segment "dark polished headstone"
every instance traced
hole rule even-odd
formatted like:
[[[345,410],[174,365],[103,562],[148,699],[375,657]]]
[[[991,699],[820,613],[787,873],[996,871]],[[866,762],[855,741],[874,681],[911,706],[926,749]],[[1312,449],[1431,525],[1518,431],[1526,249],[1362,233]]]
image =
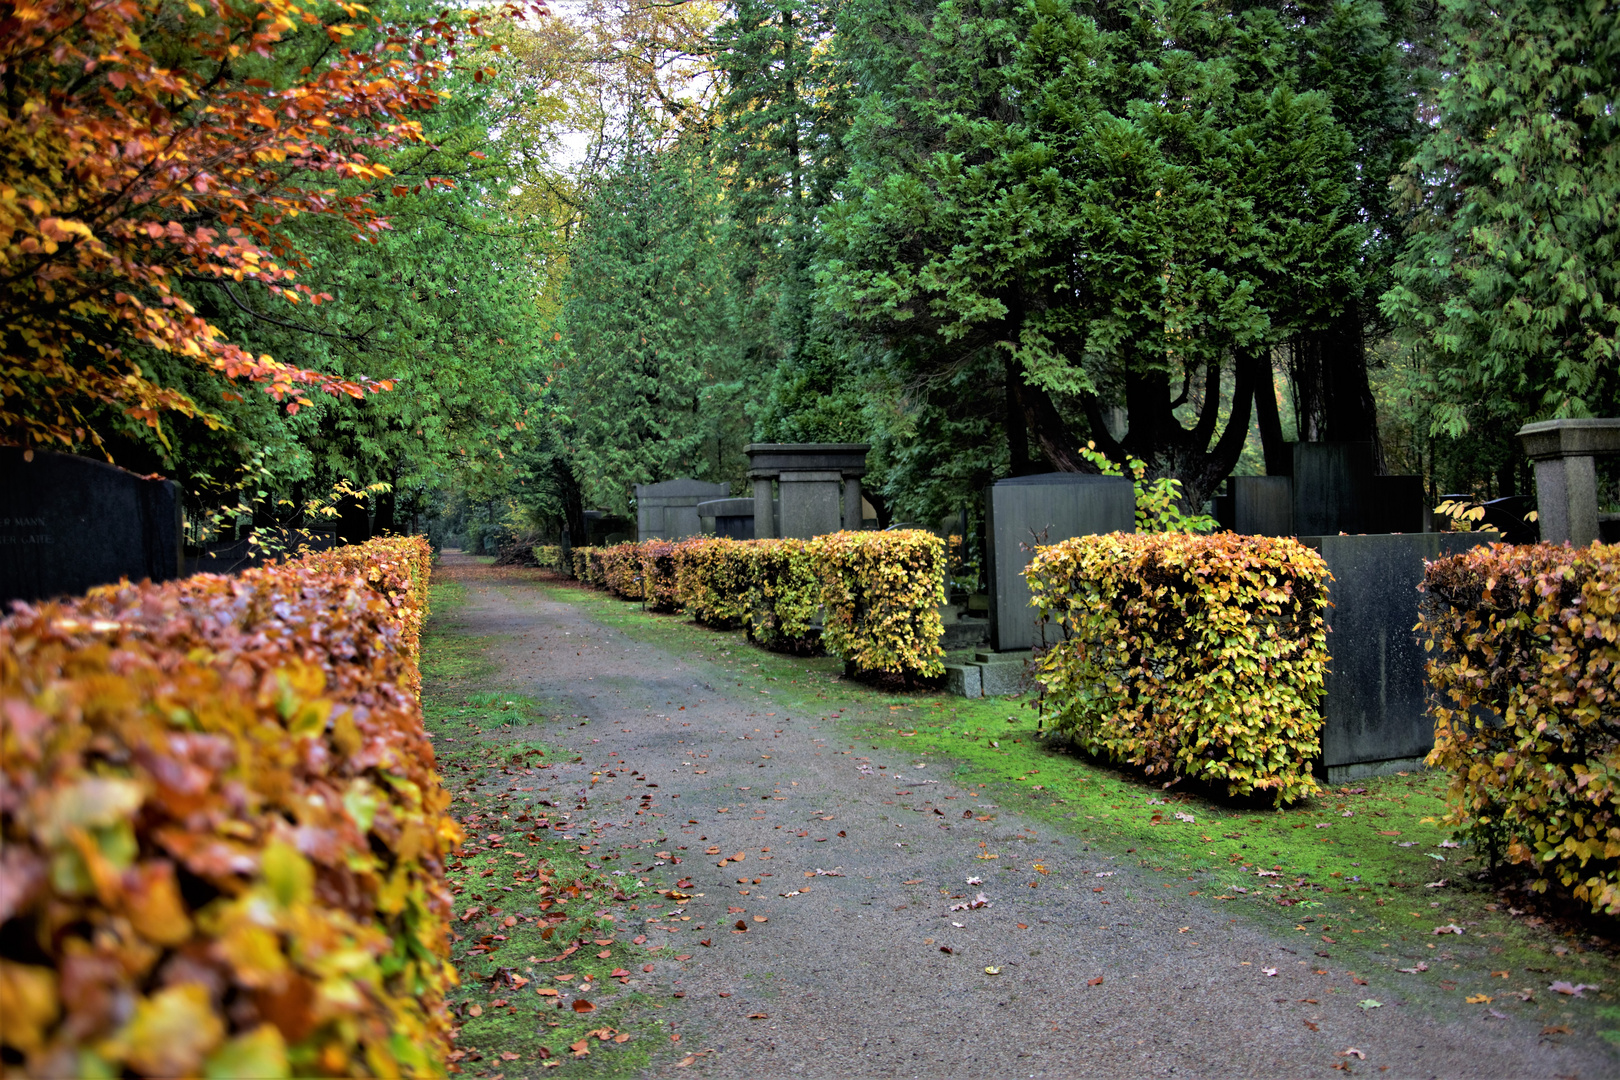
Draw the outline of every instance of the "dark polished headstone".
[[[114,583],[120,579],[166,581],[181,573],[182,535],[179,489],[172,481],[142,477],[99,460],[36,450],[28,461],[20,448],[0,447],[0,606],[15,600],[32,601],[82,593],[93,586]]]
[[[1427,531],[1424,526],[1430,512],[1423,478],[1416,475],[1379,475],[1371,477],[1369,487],[1370,502],[1364,516],[1365,531],[1371,533],[1419,533]]]
[[[1298,540],[1321,554],[1334,578],[1327,591],[1332,605],[1324,612],[1329,628],[1330,669],[1325,681],[1323,757],[1331,782],[1376,773],[1381,766],[1410,765],[1433,748],[1433,723],[1427,712],[1424,650],[1416,632],[1424,562],[1500,539],[1495,533],[1417,533],[1401,535],[1302,536]]]
[[[1232,476],[1227,479],[1227,493],[1217,496],[1215,516],[1223,527],[1243,535],[1288,536],[1293,534],[1293,499],[1291,478],[1283,476]]]
[[[1300,443],[1293,444],[1293,524],[1296,535],[1309,536],[1378,531],[1368,527],[1367,508],[1371,502],[1374,459],[1372,443]]]
[[[1022,573],[1033,555],[1026,547],[1049,544],[1073,537],[1114,532],[1135,532],[1135,486],[1126,478],[1062,472],[1003,479],[985,489],[987,554],[990,582],[990,640],[996,652],[1030,649],[1036,642],[1036,615],[1030,604],[1032,595]]]
[[[723,498],[698,503],[696,508],[704,532],[720,537],[742,540],[754,539],[754,520],[755,504],[753,498]]]

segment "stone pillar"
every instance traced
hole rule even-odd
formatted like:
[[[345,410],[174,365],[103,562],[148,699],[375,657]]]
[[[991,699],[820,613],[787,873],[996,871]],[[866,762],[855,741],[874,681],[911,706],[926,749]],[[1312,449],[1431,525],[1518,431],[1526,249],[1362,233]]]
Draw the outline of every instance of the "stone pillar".
[[[843,524],[845,530],[859,531],[863,526],[861,485],[859,477],[849,477],[844,480],[843,499],[844,497]]]
[[[1539,524],[1543,541],[1585,546],[1599,539],[1599,527],[1594,455],[1620,453],[1620,419],[1564,419],[1525,425],[1518,433],[1527,454],[1535,464]]]
[[[1534,465],[1538,505],[1538,519],[1543,540],[1555,543],[1567,542],[1577,547],[1587,546],[1597,539],[1599,534],[1594,457],[1582,455],[1538,460]]]
[[[754,539],[774,538],[775,534],[772,491],[773,481],[768,478],[754,478]]]

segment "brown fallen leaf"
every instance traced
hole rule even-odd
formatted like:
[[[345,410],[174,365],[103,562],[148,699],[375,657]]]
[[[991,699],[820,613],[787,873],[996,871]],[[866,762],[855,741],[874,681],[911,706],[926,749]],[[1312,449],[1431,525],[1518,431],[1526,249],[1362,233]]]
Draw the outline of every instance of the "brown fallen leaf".
[[[679,961],[683,961],[691,959],[691,954],[682,954],[674,957],[675,960]]]
[[[509,1061],[519,1060],[522,1055],[509,1051],[502,1051],[499,1056],[502,1060]]]
[[[609,977],[614,978],[628,978],[631,973],[627,970],[623,968],[616,968],[611,972]]]
[[[1095,986],[1103,984],[1104,980],[1104,976],[1097,976],[1087,981],[1087,986]]]
[[[757,923],[764,923],[768,921],[768,917],[763,915],[753,916],[753,921]]]
[[[536,993],[541,996],[554,997],[559,996],[559,992],[554,988],[544,987],[537,989]]]
[[[746,932],[748,928],[747,923],[743,920],[740,919],[735,922],[734,927],[736,931]]]
[[[1541,1035],[1545,1036],[1556,1034],[1573,1034],[1572,1028],[1567,1025],[1559,1024],[1561,1025],[1546,1026],[1541,1031]]]
[[[768,1014],[762,1013],[753,1013],[748,1015],[747,1019],[764,1019],[768,1018]]]
[[[735,906],[728,906],[727,910],[728,914],[740,914],[744,912],[746,908]]]
[[[628,1041],[631,1037],[631,1033],[626,1032],[622,1032],[614,1036],[613,1041],[618,1044],[621,1044]]]
[[[632,939],[632,944],[641,945],[646,943],[647,939],[646,935],[638,935]]]
[[[902,884],[909,885],[914,885],[923,883],[923,879],[913,879],[902,882]]]
[[[483,1012],[483,1009],[481,1005],[475,1003],[469,1006],[467,1010],[468,1015],[475,1017],[481,1016]]]
[[[588,1039],[582,1039],[571,1045],[570,1048],[576,1058],[581,1058],[590,1054]]]
[[[696,1057],[690,1054],[675,1063],[676,1067],[687,1067],[695,1063]]]
[[[608,959],[612,956],[611,950],[603,950],[597,954],[597,959]]]
[[[573,1011],[581,1014],[594,1011],[595,1007],[589,1000],[577,999],[572,1004]]]
[[[1313,1032],[1319,1030],[1319,1026],[1315,1023],[1309,1020],[1304,1020],[1303,1022],[1305,1027]]]
[[[502,922],[502,926],[509,928],[516,926],[517,920],[515,916],[507,916]]]

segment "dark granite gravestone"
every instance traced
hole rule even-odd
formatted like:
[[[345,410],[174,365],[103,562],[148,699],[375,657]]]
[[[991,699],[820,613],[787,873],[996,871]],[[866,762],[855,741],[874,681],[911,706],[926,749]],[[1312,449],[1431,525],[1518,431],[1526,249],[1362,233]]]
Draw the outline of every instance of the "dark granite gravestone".
[[[679,478],[658,483],[635,486],[637,509],[637,534],[640,541],[654,539],[677,540],[698,535],[703,531],[697,505],[703,501],[725,499],[730,493],[730,483],[710,483],[688,478]]]
[[[704,533],[720,537],[742,540],[754,540],[754,524],[755,502],[752,498],[723,498],[698,503],[696,508]]]
[[[1300,536],[1300,542],[1320,552],[1333,576],[1326,613],[1330,669],[1324,685],[1322,752],[1330,783],[1415,767],[1433,747],[1433,724],[1426,711],[1425,653],[1415,631],[1425,562],[1499,539],[1495,533],[1416,533],[1401,535]]]
[[[1291,479],[1284,476],[1232,476],[1227,479],[1227,492],[1216,497],[1215,516],[1222,526],[1231,531],[1246,535],[1293,536],[1293,500]]]
[[[1425,528],[1429,515],[1423,477],[1415,475],[1375,475],[1370,478],[1368,489],[1370,501],[1363,515],[1364,531],[1371,533],[1421,533],[1429,530]]]
[[[782,537],[807,539],[844,529],[857,530],[862,527],[862,499],[859,480],[866,474],[867,444],[761,444],[748,444],[743,450],[750,460],[749,478],[753,484],[755,501],[754,534],[756,538]]]
[[[144,478],[99,460],[35,450],[29,462],[20,448],[0,447],[0,607],[14,600],[34,601],[82,593],[92,586],[114,583],[120,579],[164,581],[180,575],[182,546],[181,508],[178,486],[169,480]]]
[[[1029,649],[1036,643],[1036,614],[1030,606],[1031,594],[1022,572],[1033,555],[1020,545],[1050,544],[1072,537],[1113,532],[1135,532],[1135,500],[1133,483],[1125,478],[1060,472],[1000,480],[985,490],[990,604],[990,633],[993,650],[1000,652]]]
[[[1293,526],[1297,535],[1309,536],[1367,532],[1367,508],[1371,501],[1374,459],[1371,443],[1300,443],[1293,444]]]

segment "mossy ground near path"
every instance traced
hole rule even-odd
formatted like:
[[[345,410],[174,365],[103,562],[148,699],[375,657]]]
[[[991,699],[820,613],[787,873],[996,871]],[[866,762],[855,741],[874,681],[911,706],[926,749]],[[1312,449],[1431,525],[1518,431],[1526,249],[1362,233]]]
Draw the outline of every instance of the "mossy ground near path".
[[[460,1068],[466,1075],[953,1076],[1616,1076],[1620,1062],[1604,1031],[1620,1028],[1607,986],[1576,1000],[1546,989],[1554,979],[1606,984],[1612,961],[1588,936],[1558,938],[1491,904],[1433,824],[1435,782],[1403,777],[1348,788],[1284,813],[1179,794],[1037,743],[1032,714],[1014,701],[975,702],[881,691],[841,680],[836,662],[764,654],[743,642],[524,571],[500,571],[452,553],[443,559],[424,663],[429,723],[471,839],[457,868]]]

